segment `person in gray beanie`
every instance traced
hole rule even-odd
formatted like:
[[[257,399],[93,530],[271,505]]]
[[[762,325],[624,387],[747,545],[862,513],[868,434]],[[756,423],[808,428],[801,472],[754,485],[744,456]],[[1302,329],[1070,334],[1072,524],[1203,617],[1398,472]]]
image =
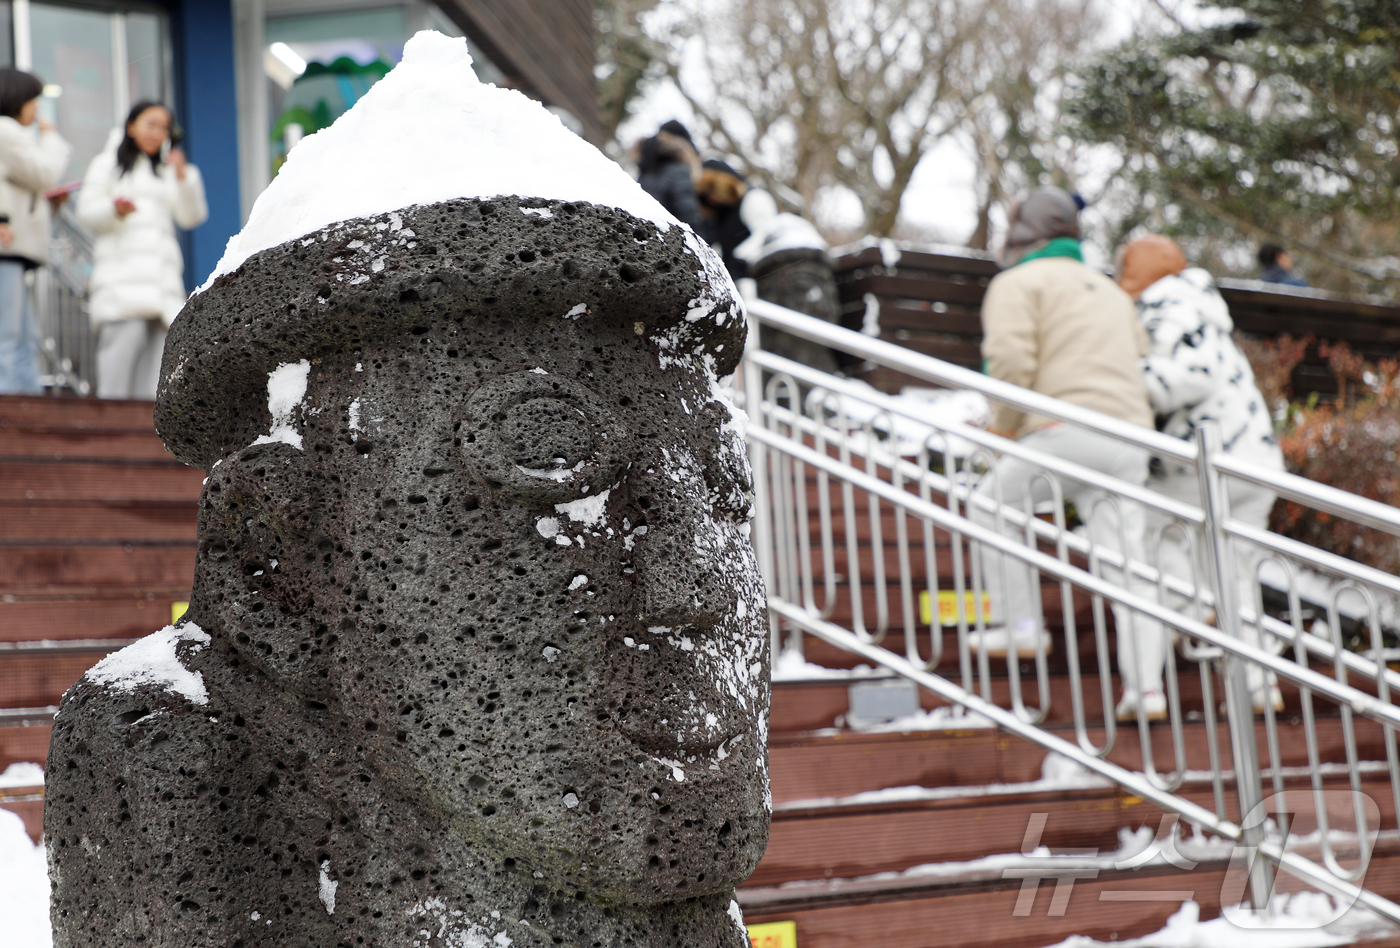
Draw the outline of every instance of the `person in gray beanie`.
[[[1082,263],[1076,199],[1060,189],[1037,190],[1012,207],[999,260],[1004,269],[990,282],[982,307],[984,369],[992,377],[1151,429],[1154,421],[1138,360],[1148,352],[1148,339],[1135,315],[1132,299],[1109,278]],[[972,636],[972,647],[997,656],[1031,657],[1053,646],[1044,629],[1038,576],[1020,562],[984,547],[981,555],[982,575],[996,625]],[[999,405],[993,408],[991,430],[1029,447],[1141,487],[1148,477],[1148,455],[1102,434]],[[1145,634],[1149,620],[1115,604],[1114,613],[1125,694],[1117,712],[1134,718],[1141,707],[1150,720],[1165,716],[1161,661],[1155,656],[1138,656],[1140,642],[1158,642],[1162,636]],[[1037,464],[1004,455],[979,483],[971,512],[973,520],[1024,542],[1024,528],[996,516],[987,501],[996,499],[1018,510],[1051,500],[1050,487]],[[1135,504],[1109,501],[1105,493],[1084,483],[1060,477],[1065,497],[1072,501],[1099,547],[1143,560],[1144,511]],[[1135,591],[1152,598],[1150,584],[1134,583]]]

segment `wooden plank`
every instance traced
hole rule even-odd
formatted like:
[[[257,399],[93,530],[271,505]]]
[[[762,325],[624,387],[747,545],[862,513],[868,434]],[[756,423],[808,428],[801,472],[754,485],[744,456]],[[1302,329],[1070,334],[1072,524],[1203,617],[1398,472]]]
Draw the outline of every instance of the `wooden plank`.
[[[1044,814],[1044,824],[1038,843],[1055,853],[1092,848],[1107,854],[1120,849],[1119,830],[1149,826],[1160,839],[1163,810],[1115,787],[1066,790],[1002,793],[896,803],[775,809],[766,856],[745,885],[751,887],[827,878],[853,878],[885,872],[900,872],[923,864],[970,861],[990,854],[1019,852],[1033,816]],[[1387,779],[1371,777],[1360,788],[1379,806],[1381,826],[1394,826],[1394,802]],[[1178,791],[1182,797],[1213,810],[1213,793],[1207,781],[1193,781]],[[1296,773],[1286,782],[1289,789],[1302,792],[1293,803],[1311,806],[1308,776]],[[1316,831],[1316,817],[1306,808],[1296,816],[1293,833],[1302,837]],[[1348,777],[1336,774],[1327,783],[1328,789],[1348,790]],[[1353,827],[1350,822],[1332,827],[1341,831]]]
[[[51,725],[46,724],[23,726],[0,726],[0,772],[13,763],[22,762],[38,763],[42,766],[46,763],[51,732]]]
[[[191,500],[177,503],[140,503],[113,505],[94,501],[65,504],[54,502],[0,502],[0,544],[31,543],[41,541],[114,541],[127,542],[182,541],[191,543],[195,542],[198,511],[197,501]]]
[[[845,797],[871,790],[908,786],[935,787],[1022,783],[1040,778],[1044,751],[1029,742],[991,728],[878,734],[843,731],[794,736],[774,735],[770,743],[770,772],[775,803],[812,798]],[[1278,731],[1282,766],[1308,766],[1306,735],[1300,721],[1280,721]],[[1142,770],[1142,756],[1137,726],[1118,728],[1116,743],[1107,759],[1129,770]],[[1209,770],[1207,735],[1203,722],[1191,721],[1183,725],[1185,759],[1188,769]],[[1386,758],[1381,726],[1359,719],[1355,722],[1356,744],[1361,760],[1380,760]],[[1323,719],[1318,729],[1319,759],[1326,763],[1346,763],[1341,727],[1332,720]],[[1149,728],[1155,758],[1163,772],[1172,767],[1171,730],[1163,723]],[[1230,760],[1228,729],[1221,723],[1216,730],[1223,761]],[[1268,761],[1263,719],[1256,719],[1256,740],[1264,761]],[[1097,747],[1106,740],[1102,727],[1089,727],[1086,736]],[[1048,729],[1068,741],[1075,742],[1074,729],[1054,724]]]
[[[194,542],[173,542],[160,545],[117,544],[100,546],[55,545],[41,546],[0,546],[0,588],[13,591],[65,586],[190,587],[193,581],[196,549]]]
[[[1220,916],[1222,895],[1237,903],[1243,880],[1229,877],[1227,862],[1204,862],[1188,873],[1167,867],[1100,871],[1095,878],[1078,879],[1060,895],[1065,903],[1052,910],[1057,887],[1050,879],[1036,886],[1029,913],[1018,917],[1016,909],[1023,882],[991,870],[983,880],[954,884],[936,878],[864,887],[830,887],[828,892],[803,898],[804,889],[793,888],[784,900],[770,899],[758,904],[755,897],[775,890],[740,890],[739,897],[747,924],[792,920],[797,923],[797,943],[804,948],[850,948],[871,943],[876,935],[882,948],[1039,948],[1077,934],[1102,941],[1116,941],[1143,936],[1161,929],[1187,896],[1198,902],[1203,921]],[[1400,891],[1400,859],[1391,846],[1375,854],[1366,877],[1366,887],[1385,894]],[[1288,875],[1280,873],[1277,891],[1292,893],[1308,888]]]
[[[91,598],[72,596],[55,596],[23,599],[11,596],[0,602],[0,642],[102,638],[133,639],[157,630],[170,622],[172,602],[189,600],[189,586],[145,594],[130,590],[123,596],[107,598]]]
[[[0,460],[0,501],[162,501],[189,502],[198,500],[204,476],[201,471],[173,462],[132,462],[60,461],[24,459]]]
[[[38,396],[0,395],[0,441],[9,439],[8,428],[29,428],[40,427],[105,430],[128,430],[154,433],[153,413],[154,403],[149,401]]]
[[[46,426],[33,428],[0,426],[0,456],[68,460],[102,458],[109,459],[174,461],[153,431],[88,429],[78,429]]]
[[[577,116],[584,126],[584,138],[601,145],[602,128],[598,110],[596,80],[594,76],[595,44],[592,5],[586,0],[434,0],[508,76],[514,78],[525,91],[532,92],[549,104],[561,106]]]
[[[938,302],[980,305],[986,290],[985,285],[973,280],[964,281],[924,274],[907,274],[903,272],[896,274],[868,273],[839,286],[843,299],[856,299],[870,293],[884,300],[922,300]]]

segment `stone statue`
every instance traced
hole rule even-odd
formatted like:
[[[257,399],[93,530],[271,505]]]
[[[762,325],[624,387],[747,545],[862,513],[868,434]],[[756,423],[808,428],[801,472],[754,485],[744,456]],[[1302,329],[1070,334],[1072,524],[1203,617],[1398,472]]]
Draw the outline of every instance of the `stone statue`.
[[[734,370],[744,342],[744,320],[718,261],[686,232],[595,203],[508,197],[458,199],[345,221],[257,253],[192,299],[168,336],[156,424],[172,454],[209,472],[200,503],[198,561],[190,612],[179,624],[103,661],[65,696],[52,733],[46,811],[56,946],[496,948],[535,946],[746,946],[733,888],[754,870],[767,840],[767,617],[748,529],[752,484],[739,427],[715,378]]]

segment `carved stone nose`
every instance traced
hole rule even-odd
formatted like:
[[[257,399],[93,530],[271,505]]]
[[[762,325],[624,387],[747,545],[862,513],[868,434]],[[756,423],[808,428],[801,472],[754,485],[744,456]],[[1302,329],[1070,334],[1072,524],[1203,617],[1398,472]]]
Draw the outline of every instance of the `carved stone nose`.
[[[696,504],[693,510],[684,508],[659,511],[648,519],[648,533],[637,542],[634,564],[638,572],[640,600],[640,619],[648,626],[701,629],[713,627],[736,608],[738,592],[724,557],[726,544],[723,529]]]

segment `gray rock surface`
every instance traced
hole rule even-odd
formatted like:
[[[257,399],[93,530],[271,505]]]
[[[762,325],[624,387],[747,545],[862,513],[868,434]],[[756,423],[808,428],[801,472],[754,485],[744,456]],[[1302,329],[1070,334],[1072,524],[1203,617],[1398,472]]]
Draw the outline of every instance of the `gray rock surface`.
[[[842,311],[831,258],[825,251],[815,248],[791,248],[772,253],[758,261],[751,269],[751,276],[755,279],[759,298],[838,325]],[[837,374],[840,369],[835,353],[824,345],[766,326],[761,328],[762,347],[766,351],[780,355],[826,373]]]
[[[168,337],[156,424],[172,453],[210,473],[201,500],[195,592],[182,624],[104,661],[64,696],[50,749],[46,813],[56,946],[357,946],[467,948],[519,946],[746,946],[731,892],[755,867],[767,840],[767,622],[748,526],[751,482],[743,444],[712,379],[738,362],[745,326],[717,260],[692,251],[679,227],[666,232],[609,207],[514,199],[455,201],[342,224],[261,253],[190,302]]]

